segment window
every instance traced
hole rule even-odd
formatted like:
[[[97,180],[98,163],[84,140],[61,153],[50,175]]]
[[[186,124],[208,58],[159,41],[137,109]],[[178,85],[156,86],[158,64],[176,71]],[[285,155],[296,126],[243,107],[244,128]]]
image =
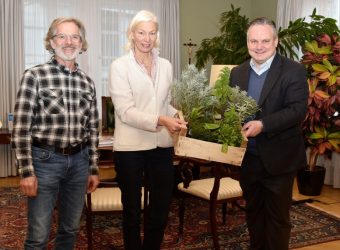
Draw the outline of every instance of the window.
[[[127,42],[126,34],[126,30],[128,26],[131,19],[132,19],[136,12],[131,10],[121,10],[114,8],[101,8],[101,25],[102,29],[101,36],[101,52],[102,78],[101,78],[103,94],[108,92],[105,90],[108,83],[109,71],[109,67],[112,61],[124,54],[124,47]]]
[[[317,14],[337,20],[338,25],[340,28],[340,1],[338,0],[324,0],[320,1],[312,0],[302,0],[302,16],[307,16],[306,20],[308,21],[310,20],[309,16],[313,11],[314,8],[316,8],[316,12]]]
[[[317,0],[278,0],[277,9],[277,22],[278,27],[286,28],[291,20],[295,20],[302,17],[306,17],[306,21],[310,21],[310,17],[309,17],[312,13],[314,8],[316,8],[316,13],[323,16],[335,19],[338,23],[339,28],[340,26],[340,0],[321,0],[323,1]]]

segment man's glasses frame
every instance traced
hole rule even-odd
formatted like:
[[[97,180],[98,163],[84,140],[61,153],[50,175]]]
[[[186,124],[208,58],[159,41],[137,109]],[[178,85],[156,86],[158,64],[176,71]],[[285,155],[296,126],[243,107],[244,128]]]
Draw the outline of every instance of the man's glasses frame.
[[[81,35],[76,34],[68,35],[61,33],[59,34],[57,34],[51,37],[53,38],[51,39],[56,38],[60,41],[64,42],[68,39],[69,39],[73,42],[78,43],[82,41],[82,39]]]

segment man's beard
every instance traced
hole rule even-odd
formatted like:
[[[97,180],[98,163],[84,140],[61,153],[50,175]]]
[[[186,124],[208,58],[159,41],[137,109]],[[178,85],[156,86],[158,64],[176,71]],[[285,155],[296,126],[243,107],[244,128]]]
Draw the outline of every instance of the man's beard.
[[[80,51],[80,49],[72,46],[57,46],[55,49],[55,54],[63,60],[66,61],[72,61],[76,59]],[[69,55],[64,54],[63,48],[71,48],[76,50],[71,54]]]

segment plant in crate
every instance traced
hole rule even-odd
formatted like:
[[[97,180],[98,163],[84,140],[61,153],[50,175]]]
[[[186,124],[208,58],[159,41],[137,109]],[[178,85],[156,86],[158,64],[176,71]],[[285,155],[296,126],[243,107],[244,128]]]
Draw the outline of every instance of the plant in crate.
[[[309,148],[309,161],[306,169],[311,173],[321,168],[316,166],[318,155],[324,155],[329,158],[332,152],[340,152],[340,121],[339,117],[340,97],[340,41],[338,33],[331,36],[325,34],[312,41],[306,43],[304,49],[304,54],[301,62],[306,66],[309,89],[308,110],[303,126],[303,131],[307,148]],[[302,183],[306,173],[302,174],[302,170],[298,175],[298,182],[300,193],[311,195],[319,195],[323,184],[324,174],[319,178],[322,186],[318,187],[316,183],[311,183],[310,187],[302,187]]]
[[[243,141],[243,137],[241,133],[241,127],[246,118],[253,116],[259,109],[255,100],[248,96],[246,92],[241,90],[237,87],[230,87],[229,82],[230,71],[226,66],[222,71],[218,79],[213,87],[209,86],[204,69],[199,71],[194,65],[188,65],[187,69],[182,72],[181,80],[174,83],[172,90],[172,102],[175,107],[183,112],[184,118],[188,121],[189,133],[188,135],[192,138],[222,144],[222,151],[226,152],[229,146],[239,147]]]

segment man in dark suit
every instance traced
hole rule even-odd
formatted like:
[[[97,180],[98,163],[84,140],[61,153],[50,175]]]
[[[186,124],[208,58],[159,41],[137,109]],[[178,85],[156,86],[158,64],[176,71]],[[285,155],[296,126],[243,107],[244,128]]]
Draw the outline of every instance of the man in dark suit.
[[[278,41],[277,31],[273,22],[266,18],[257,18],[250,23],[247,33],[247,45],[251,59],[232,69],[230,80],[232,86],[238,86],[256,100],[261,110],[243,126],[244,133],[249,140],[247,150],[242,164],[240,182],[246,203],[247,224],[250,236],[250,249],[256,249],[287,250],[289,246],[290,231],[291,227],[289,213],[292,200],[292,191],[294,178],[298,169],[306,166],[306,156],[302,132],[299,126],[305,117],[307,109],[308,88],[304,66],[289,59],[283,57],[276,52]]]

